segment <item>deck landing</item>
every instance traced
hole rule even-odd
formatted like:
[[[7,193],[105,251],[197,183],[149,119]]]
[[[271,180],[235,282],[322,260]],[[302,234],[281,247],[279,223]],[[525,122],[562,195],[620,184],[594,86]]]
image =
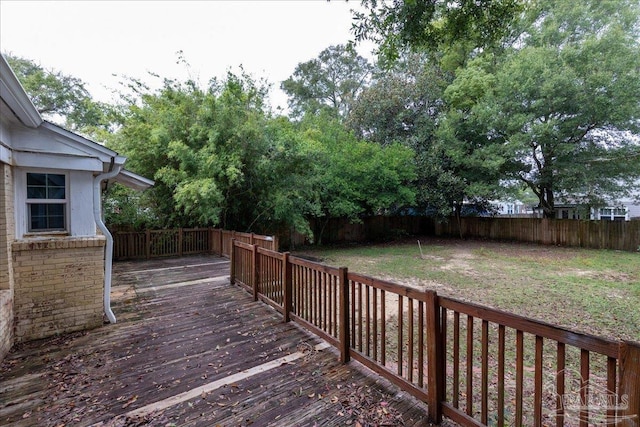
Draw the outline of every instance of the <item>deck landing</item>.
[[[255,301],[243,290],[228,283],[229,263],[223,258],[199,256],[195,257],[114,264],[113,309],[119,322],[93,330],[20,345],[13,349],[0,367],[0,425],[7,426],[263,426],[425,425],[426,407],[356,363],[340,365],[335,349],[291,323],[283,323],[280,315],[264,304]]]

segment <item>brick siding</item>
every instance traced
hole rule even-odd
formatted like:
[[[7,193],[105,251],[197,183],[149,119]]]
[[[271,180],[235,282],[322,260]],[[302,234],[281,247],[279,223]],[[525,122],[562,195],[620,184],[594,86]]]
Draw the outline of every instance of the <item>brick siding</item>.
[[[0,163],[0,362],[12,346],[13,340],[13,287],[14,289],[11,249],[11,244],[14,239],[15,233],[15,219],[14,207],[12,170],[9,164]]]
[[[97,327],[103,323],[104,251],[106,241],[103,236],[94,237],[15,241],[12,246],[15,287],[14,297],[15,323],[15,341],[19,342],[42,338],[58,334]]]

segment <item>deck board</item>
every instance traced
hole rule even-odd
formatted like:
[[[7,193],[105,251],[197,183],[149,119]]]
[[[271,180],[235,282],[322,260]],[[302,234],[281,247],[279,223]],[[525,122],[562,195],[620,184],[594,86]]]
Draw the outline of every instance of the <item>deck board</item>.
[[[366,410],[386,410],[402,416],[392,425],[425,425],[426,407],[356,363],[340,365],[335,348],[315,350],[324,341],[307,333],[293,323],[283,323],[281,315],[263,303],[255,302],[247,292],[228,283],[229,265],[227,260],[212,256],[194,256],[180,258],[116,263],[114,267],[113,308],[119,323],[87,331],[19,345],[12,350],[0,367],[0,426],[100,426],[169,425],[206,426],[269,425],[273,426],[354,425]],[[296,359],[162,409],[140,415],[135,412],[199,387],[222,383],[230,376],[263,366],[286,356]],[[366,397],[368,407],[354,403],[354,396]]]

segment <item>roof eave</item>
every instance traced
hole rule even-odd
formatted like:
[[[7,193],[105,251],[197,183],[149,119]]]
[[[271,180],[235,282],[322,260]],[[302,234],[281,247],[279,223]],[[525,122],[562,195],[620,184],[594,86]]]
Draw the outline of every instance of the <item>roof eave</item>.
[[[32,128],[36,128],[41,125],[43,119],[38,111],[27,95],[26,92],[4,56],[0,54],[0,96],[13,112],[20,121],[26,126]]]
[[[141,176],[127,170],[123,169],[113,180],[117,182],[128,187],[132,188],[136,190],[144,190],[152,187],[155,183],[154,181]]]

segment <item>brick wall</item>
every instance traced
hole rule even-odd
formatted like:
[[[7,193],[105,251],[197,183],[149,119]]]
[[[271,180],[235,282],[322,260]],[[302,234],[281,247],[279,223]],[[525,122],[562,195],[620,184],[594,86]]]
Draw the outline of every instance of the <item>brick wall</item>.
[[[106,239],[102,236],[95,237],[16,241],[12,246],[15,286],[14,299],[15,321],[15,341],[19,342],[47,337],[52,335],[96,327],[103,323],[104,249]]]
[[[13,294],[8,290],[0,290],[0,362],[2,361],[12,346],[13,342]]]
[[[11,249],[11,243],[13,242],[15,234],[12,169],[9,165],[0,162],[0,362],[12,346],[13,338],[13,275]]]
[[[0,163],[0,290],[12,288],[12,269],[10,268],[11,256],[11,244],[14,239],[15,233],[15,220],[13,196],[13,186],[12,171],[10,166],[4,163]]]

